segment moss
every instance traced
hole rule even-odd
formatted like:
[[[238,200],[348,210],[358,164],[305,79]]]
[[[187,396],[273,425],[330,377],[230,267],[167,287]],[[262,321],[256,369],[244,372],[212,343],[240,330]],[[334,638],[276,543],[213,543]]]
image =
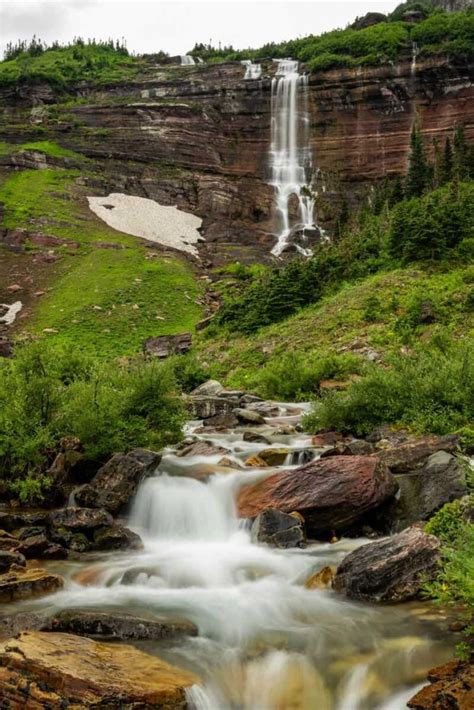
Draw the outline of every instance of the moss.
[[[85,160],[85,156],[71,150],[66,149],[51,141],[38,141],[34,142],[29,142],[21,145],[16,149],[21,150],[32,150],[41,152],[48,156],[55,157],[67,157],[78,160]]]

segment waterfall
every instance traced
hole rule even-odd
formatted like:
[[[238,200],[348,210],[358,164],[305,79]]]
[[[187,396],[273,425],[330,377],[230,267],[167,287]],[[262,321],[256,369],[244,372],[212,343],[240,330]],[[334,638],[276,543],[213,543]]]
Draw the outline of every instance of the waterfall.
[[[246,70],[244,78],[246,80],[255,80],[260,78],[262,73],[261,65],[253,63],[251,60],[241,60],[241,64],[245,66]]]
[[[195,61],[193,57],[189,55],[181,55],[181,65],[183,66],[187,66],[194,65]]]
[[[411,69],[411,73],[413,76],[416,72],[416,66],[418,54],[418,47],[417,43],[413,41],[412,44],[412,58]]]
[[[277,213],[280,221],[276,245],[271,252],[278,257],[290,242],[291,235],[296,232],[308,229],[316,229],[313,218],[314,198],[310,191],[312,166],[311,153],[309,141],[308,86],[308,76],[299,74],[297,61],[286,59],[279,60],[276,75],[272,80],[271,95],[271,142],[269,159],[271,176],[270,183],[275,189]],[[298,203],[299,221],[291,225],[289,210],[290,200],[294,195]],[[307,254],[308,250],[297,246],[299,251]]]

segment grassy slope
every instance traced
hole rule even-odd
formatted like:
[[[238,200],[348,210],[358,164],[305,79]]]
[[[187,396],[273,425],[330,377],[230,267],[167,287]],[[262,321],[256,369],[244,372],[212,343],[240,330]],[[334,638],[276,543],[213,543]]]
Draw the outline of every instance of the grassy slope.
[[[46,336],[59,342],[72,343],[83,349],[96,351],[106,356],[131,354],[140,350],[143,339],[150,336],[190,330],[201,316],[201,308],[196,302],[200,292],[192,268],[183,257],[148,247],[144,241],[116,231],[106,225],[88,209],[86,198],[87,189],[77,184],[77,179],[87,171],[57,169],[25,170],[9,174],[0,187],[0,200],[5,206],[4,226],[11,228],[19,227],[73,241],[74,248],[66,244],[53,249],[61,257],[58,268],[59,274],[46,293],[36,304],[31,319],[22,326],[24,331],[41,336],[45,328],[59,331]],[[66,155],[59,146],[50,143],[33,147],[56,157]],[[29,245],[29,256],[39,248]],[[67,157],[81,157],[68,151]],[[90,166],[85,162],[84,167],[90,170]]]
[[[263,394],[260,379],[264,368],[271,367],[284,353],[294,353],[313,361],[337,353],[351,351],[356,353],[365,347],[370,347],[382,355],[399,350],[407,341],[400,327],[407,315],[419,301],[429,299],[433,302],[437,320],[435,324],[415,327],[410,336],[415,340],[426,338],[438,328],[443,327],[461,336],[474,327],[474,314],[469,309],[468,299],[474,280],[474,268],[460,265],[440,264],[436,266],[420,266],[378,274],[354,284],[348,284],[336,293],[323,299],[318,305],[305,308],[296,315],[278,324],[263,328],[251,336],[230,336],[226,334],[204,334],[198,344],[199,357],[210,365],[213,375],[223,380],[232,387],[244,387]],[[380,304],[374,322],[366,322],[367,302],[375,296]]]

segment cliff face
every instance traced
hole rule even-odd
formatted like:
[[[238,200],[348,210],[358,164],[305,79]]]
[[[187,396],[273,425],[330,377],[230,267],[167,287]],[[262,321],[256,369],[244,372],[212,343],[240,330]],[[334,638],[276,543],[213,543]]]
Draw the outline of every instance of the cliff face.
[[[270,137],[271,77],[276,65],[264,64],[263,79],[244,81],[244,67],[237,63],[182,67],[150,66],[137,80],[102,89],[82,84],[75,87],[75,100],[65,100],[47,85],[4,91],[0,100],[5,107],[0,127],[6,141],[17,143],[50,138],[65,147],[80,151],[100,164],[101,179],[90,179],[91,192],[121,191],[154,198],[165,204],[176,204],[203,217],[204,250],[214,261],[266,254],[274,243],[273,187],[269,186],[267,161]],[[464,123],[468,138],[474,139],[473,67],[465,63],[453,63],[441,58],[412,65],[409,61],[393,67],[332,70],[310,76],[309,90],[313,163],[322,170],[326,191],[317,216],[324,226],[334,219],[342,193],[354,202],[376,180],[405,172],[410,134],[415,117],[421,126],[429,147],[435,137],[442,143],[458,121]]]

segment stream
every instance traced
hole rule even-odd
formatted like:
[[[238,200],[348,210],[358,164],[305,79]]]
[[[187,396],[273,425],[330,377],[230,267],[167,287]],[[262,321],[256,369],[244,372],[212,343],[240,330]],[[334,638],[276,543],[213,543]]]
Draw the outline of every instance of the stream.
[[[241,484],[266,476],[278,469],[224,468],[217,463],[222,456],[179,457],[172,449],[166,451],[156,475],[143,482],[130,509],[128,524],[142,536],[143,552],[96,554],[77,561],[51,562],[46,565],[66,576],[65,589],[45,598],[17,604],[18,609],[55,611],[67,607],[128,611],[154,618],[183,617],[197,624],[200,635],[161,642],[137,642],[137,647],[200,675],[203,684],[187,690],[189,708],[196,710],[398,710],[406,707],[407,700],[424,684],[427,670],[452,658],[453,640],[441,611],[426,603],[379,606],[352,602],[330,590],[306,589],[303,582],[325,565],[336,566],[349,551],[368,541],[363,539],[343,539],[332,544],[311,542],[303,549],[280,550],[252,543],[248,522],[236,518],[234,498]],[[200,436],[232,451],[226,456],[238,466],[269,444],[243,442],[244,426],[228,432]],[[289,434],[278,428],[284,422],[294,423],[295,418],[268,420],[273,445],[294,449],[288,460],[297,463],[302,454],[318,456],[317,450],[307,450],[311,439],[303,434]],[[189,423],[187,434],[193,434],[201,422]]]

